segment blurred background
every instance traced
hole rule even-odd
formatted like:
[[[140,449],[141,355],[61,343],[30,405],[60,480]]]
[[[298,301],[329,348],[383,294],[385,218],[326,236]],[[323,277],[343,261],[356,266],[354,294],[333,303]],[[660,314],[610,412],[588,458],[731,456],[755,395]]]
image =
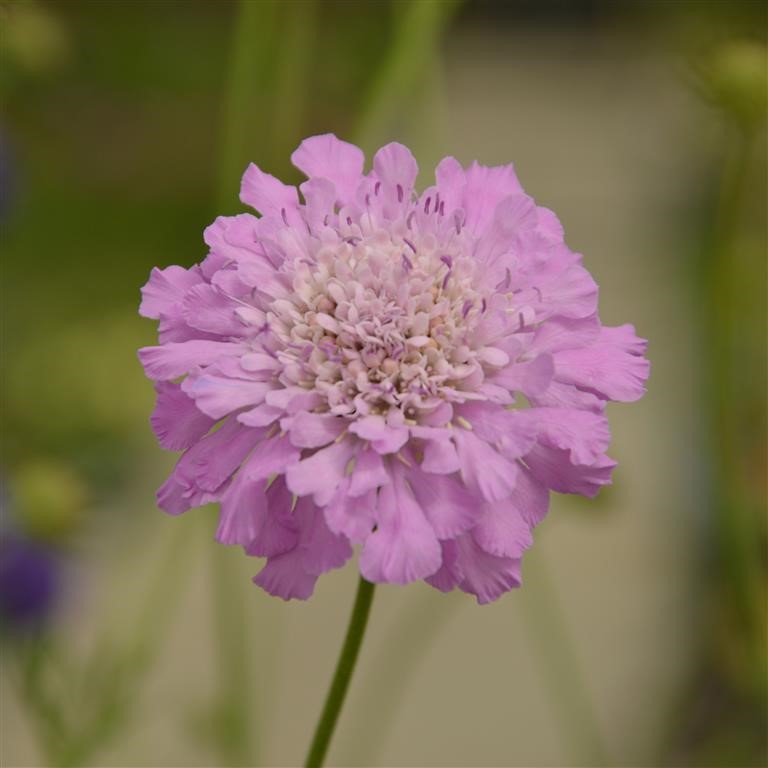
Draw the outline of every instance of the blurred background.
[[[343,635],[357,577],[353,565],[322,578],[311,602],[283,604],[249,583],[260,564],[212,542],[216,511],[207,507],[173,520],[155,509],[154,493],[175,460],[156,446],[147,422],[155,396],[136,359],[135,348],[154,342],[154,323],[138,318],[139,289],[153,266],[190,265],[205,256],[201,230],[217,215],[239,212],[238,179],[249,160],[286,180],[299,181],[288,155],[304,136],[331,131],[371,151],[395,138],[411,146],[420,163],[422,187],[443,154],[490,164],[514,162],[524,189],[561,217],[570,246],[581,253],[601,287],[601,316],[607,324],[633,323],[650,342],[651,378],[644,401],[611,409],[615,482],[593,502],[558,496],[524,564],[525,587],[484,608],[462,594],[443,595],[422,584],[379,588],[363,653],[327,763],[340,766],[745,767],[767,764],[766,534],[766,4],[760,0],[372,0],[0,2],[0,225],[2,229],[2,520],[0,524],[0,765],[9,766],[292,766],[302,762]]]

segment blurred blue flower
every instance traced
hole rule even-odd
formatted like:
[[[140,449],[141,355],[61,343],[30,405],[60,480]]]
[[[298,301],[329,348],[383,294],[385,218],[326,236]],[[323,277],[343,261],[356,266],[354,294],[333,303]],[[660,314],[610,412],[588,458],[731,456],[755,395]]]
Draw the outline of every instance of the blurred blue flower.
[[[51,614],[59,593],[59,564],[55,553],[39,544],[16,534],[4,534],[0,539],[0,620],[4,629],[20,630],[38,628],[46,623]]]

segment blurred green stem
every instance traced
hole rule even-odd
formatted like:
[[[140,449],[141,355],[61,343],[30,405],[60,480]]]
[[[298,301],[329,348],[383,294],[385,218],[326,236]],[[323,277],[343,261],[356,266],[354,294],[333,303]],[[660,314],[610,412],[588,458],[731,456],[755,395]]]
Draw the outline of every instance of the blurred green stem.
[[[306,768],[320,768],[325,758],[349,685],[358,656],[367,624],[374,593],[375,585],[360,577],[358,588],[344,643],[338,660],[333,680],[322,711],[305,764]]]
[[[742,441],[742,428],[744,423],[742,346],[739,342],[750,319],[744,317],[745,280],[752,279],[749,266],[737,245],[756,136],[748,127],[732,124],[725,145],[724,165],[715,222],[710,270],[708,276],[709,305],[715,309],[708,319],[712,378],[711,391],[715,407],[712,411],[712,439],[715,456],[714,503],[722,548],[723,564],[732,592],[732,603],[744,630],[759,632],[759,617],[754,616],[761,603],[760,542],[758,519],[745,492],[749,470],[749,446]]]
[[[569,735],[571,753],[580,756],[584,764],[598,768],[612,764],[608,759],[587,685],[581,672],[581,668],[562,608],[558,594],[542,552],[531,552],[527,560],[528,585],[521,593],[528,620],[523,624],[529,636],[532,654],[537,663],[540,677],[548,691],[555,718],[559,721],[561,733]]]
[[[395,2],[396,19],[392,42],[379,70],[369,87],[354,134],[354,140],[366,145],[375,143],[380,139],[378,132],[388,132],[393,120],[406,114],[417,88],[424,80],[424,75],[433,64],[435,53],[445,27],[461,4],[461,0],[413,0],[409,3]]]

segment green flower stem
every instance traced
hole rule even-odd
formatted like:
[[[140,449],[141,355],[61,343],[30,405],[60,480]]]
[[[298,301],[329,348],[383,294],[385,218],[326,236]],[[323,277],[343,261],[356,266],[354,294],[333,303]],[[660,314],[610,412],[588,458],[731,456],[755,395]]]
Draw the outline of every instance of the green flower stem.
[[[366,627],[374,593],[375,585],[360,577],[357,592],[344,643],[337,664],[333,680],[324,705],[305,764],[306,768],[320,768],[323,764],[349,685],[359,653]]]

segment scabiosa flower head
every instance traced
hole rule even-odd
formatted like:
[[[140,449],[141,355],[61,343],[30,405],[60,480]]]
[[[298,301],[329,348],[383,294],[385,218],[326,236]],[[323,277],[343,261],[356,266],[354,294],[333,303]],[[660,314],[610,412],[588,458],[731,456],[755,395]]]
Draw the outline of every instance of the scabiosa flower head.
[[[602,327],[597,314],[597,286],[565,243],[558,219],[524,193],[511,166],[464,168],[450,156],[438,164],[435,185],[416,194],[417,163],[407,148],[394,142],[379,150],[367,175],[361,150],[328,134],[305,139],[291,159],[309,179],[296,190],[251,164],[242,179],[241,200],[261,213],[219,218],[204,232],[209,254],[198,266],[155,269],[143,291],[141,315],[159,320],[160,344],[140,350],[140,359],[159,396],[151,422],[163,448],[185,451],[158,495],[159,506],[172,515],[214,500],[222,504],[217,538],[267,560],[254,582],[282,598],[308,598],[319,575],[346,562],[358,544],[360,573],[369,581],[401,584],[423,579],[440,590],[463,589],[485,604],[520,583],[520,563],[534,527],[547,514],[549,490],[593,496],[609,479],[615,463],[605,455],[609,437],[605,401],[639,399],[648,371],[644,343],[630,326]]]

